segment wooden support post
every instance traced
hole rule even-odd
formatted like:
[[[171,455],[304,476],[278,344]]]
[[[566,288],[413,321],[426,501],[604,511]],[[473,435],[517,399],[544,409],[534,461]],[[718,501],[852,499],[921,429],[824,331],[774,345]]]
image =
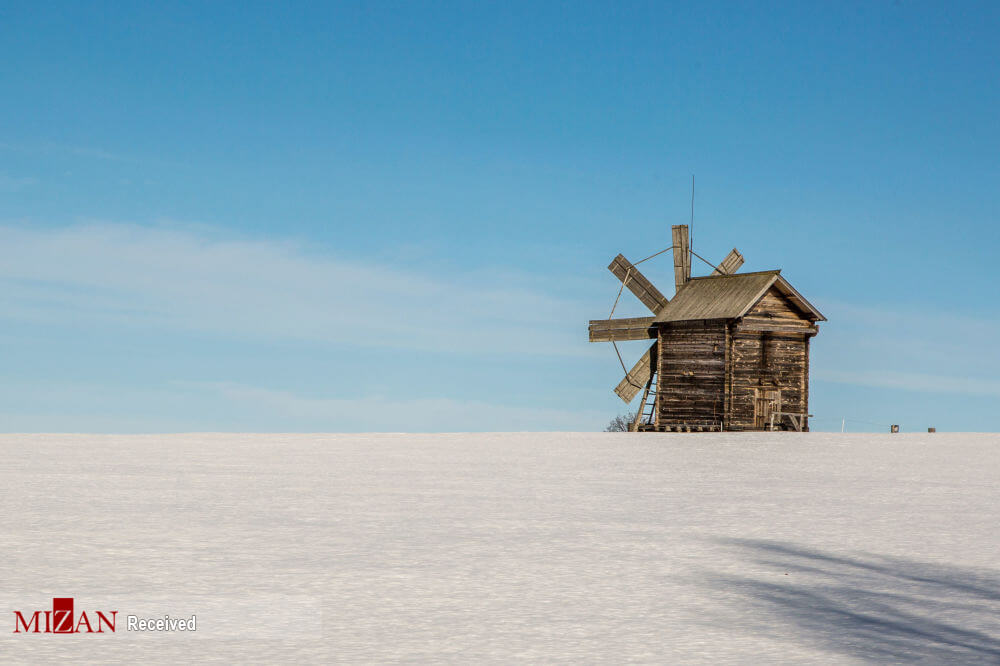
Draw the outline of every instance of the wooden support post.
[[[724,398],[723,402],[724,410],[722,421],[720,423],[720,431],[726,430],[730,421],[732,408],[731,401],[733,375],[732,366],[732,355],[731,351],[732,341],[732,335],[731,324],[727,324],[725,328],[724,357]]]
[[[675,288],[678,292],[690,278],[691,272],[691,259],[689,241],[689,231],[687,225],[673,225],[672,230],[673,251],[675,275]]]

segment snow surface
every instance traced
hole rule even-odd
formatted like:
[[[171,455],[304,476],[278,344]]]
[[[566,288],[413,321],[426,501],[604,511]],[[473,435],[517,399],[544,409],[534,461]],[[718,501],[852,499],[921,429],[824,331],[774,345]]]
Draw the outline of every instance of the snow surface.
[[[1,661],[227,661],[453,662],[853,663],[857,662],[1000,663],[1000,435],[596,434],[542,434],[352,435],[169,435],[147,436],[9,435],[0,437]],[[116,634],[70,636],[13,634],[14,610],[45,610],[54,596],[74,596],[77,611],[119,610]],[[139,634],[125,630],[125,614],[198,616],[196,633]]]

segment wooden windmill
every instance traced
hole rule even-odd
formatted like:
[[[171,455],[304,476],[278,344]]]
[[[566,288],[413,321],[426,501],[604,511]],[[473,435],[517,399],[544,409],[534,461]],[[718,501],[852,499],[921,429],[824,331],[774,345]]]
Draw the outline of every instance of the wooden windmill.
[[[688,225],[672,226],[675,293],[673,300],[667,298],[620,253],[607,268],[622,282],[618,298],[626,287],[654,314],[646,317],[590,320],[589,337],[591,342],[653,339],[652,345],[613,390],[627,404],[641,392],[643,396],[630,429],[649,431],[763,430],[808,430],[808,388],[809,342],[825,317],[794,289],[777,270],[738,274],[745,259],[735,248],[717,267],[702,259],[690,249]],[[713,268],[708,276],[691,278],[691,257],[697,257]]]

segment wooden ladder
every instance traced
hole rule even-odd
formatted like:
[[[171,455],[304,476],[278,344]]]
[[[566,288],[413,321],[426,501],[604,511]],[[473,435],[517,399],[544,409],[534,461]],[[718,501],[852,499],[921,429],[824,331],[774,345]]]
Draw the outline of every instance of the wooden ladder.
[[[649,380],[646,385],[636,416],[631,429],[633,432],[638,431],[643,427],[653,422],[654,418],[656,390],[656,373],[652,373]]]

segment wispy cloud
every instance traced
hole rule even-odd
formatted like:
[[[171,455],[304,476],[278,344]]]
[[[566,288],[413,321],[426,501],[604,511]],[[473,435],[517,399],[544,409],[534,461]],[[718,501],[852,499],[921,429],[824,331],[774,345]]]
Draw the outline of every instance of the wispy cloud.
[[[929,393],[943,393],[985,396],[1000,396],[1000,382],[995,379],[1000,372],[1000,356],[992,346],[1000,321],[987,312],[980,316],[948,311],[938,305],[931,311],[916,312],[892,306],[876,307],[832,303],[828,306],[830,322],[821,326],[824,330],[814,343],[817,349],[813,374],[815,379],[839,383]]]
[[[88,160],[94,160],[132,165],[153,164],[164,166],[187,167],[188,165],[179,162],[163,160],[159,157],[140,157],[107,150],[97,147],[48,142],[24,145],[0,142],[0,150],[4,150],[27,155],[58,156]]]
[[[230,403],[229,409],[244,410],[275,424],[293,423],[296,429],[355,431],[426,431],[453,432],[531,430],[570,431],[593,430],[600,427],[607,419],[606,412],[511,405],[483,401],[442,398],[401,399],[387,396],[369,396],[349,399],[308,397],[289,392],[227,382],[203,383],[184,383],[183,388],[197,392],[205,392]]]
[[[143,326],[212,333],[244,339],[301,339],[341,344],[463,352],[573,355],[589,353],[579,325],[588,318],[584,306],[492,276],[466,272],[419,273],[335,256],[320,255],[292,242],[224,238],[197,230],[92,224],[58,229],[0,227],[0,279],[5,283],[0,299],[0,317],[60,326],[105,325]]]
[[[847,384],[912,391],[935,393],[951,393],[1000,397],[1000,381],[981,378],[887,371],[850,371],[822,370],[815,373],[815,379]]]
[[[21,383],[0,382],[0,419],[6,432],[166,432],[189,431],[336,432],[592,431],[602,429],[609,419],[606,411],[571,405],[557,407],[514,403],[504,399],[489,400],[416,395],[412,397],[369,393],[350,397],[334,397],[227,381],[175,381],[126,387],[89,382],[29,380]]]
[[[17,192],[38,183],[38,179],[31,177],[13,177],[5,173],[0,173],[0,192],[12,193]]]

